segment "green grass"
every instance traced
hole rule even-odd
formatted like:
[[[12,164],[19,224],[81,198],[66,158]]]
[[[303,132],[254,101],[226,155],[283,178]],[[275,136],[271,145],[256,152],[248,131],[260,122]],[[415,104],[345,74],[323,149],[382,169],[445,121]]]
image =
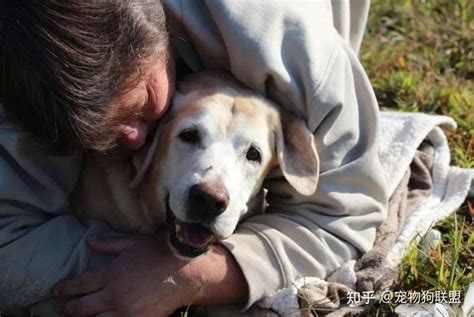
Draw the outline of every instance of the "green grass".
[[[451,150],[452,164],[463,168],[474,168],[474,1],[466,0],[395,0],[373,0],[369,16],[368,27],[361,51],[360,57],[373,85],[381,107],[402,111],[415,111],[452,116],[459,125],[456,131],[445,130]],[[442,233],[442,242],[437,247],[426,252],[414,241],[400,267],[400,276],[398,288],[402,290],[460,290],[464,293],[473,278],[474,248],[473,203],[466,201],[457,213],[434,227]],[[380,307],[373,315],[382,316],[389,315],[393,307]]]
[[[448,115],[454,118],[460,127],[455,132],[447,131],[453,156],[452,161],[454,165],[474,168],[474,143],[473,139],[474,125],[474,40],[474,2],[467,0],[426,0],[424,4],[420,1],[407,1],[374,0],[371,7],[367,32],[361,51],[361,59],[374,87],[380,106],[405,111],[418,111]]]
[[[445,291],[454,290],[465,290],[465,288],[473,279],[472,273],[474,261],[474,254],[472,250],[472,246],[474,241],[474,230],[466,225],[466,220],[454,213],[454,215],[446,219],[437,226],[442,232],[442,242],[438,245],[427,250],[417,245],[414,239],[408,253],[400,267],[400,277],[402,282],[401,286],[406,290],[441,290]]]

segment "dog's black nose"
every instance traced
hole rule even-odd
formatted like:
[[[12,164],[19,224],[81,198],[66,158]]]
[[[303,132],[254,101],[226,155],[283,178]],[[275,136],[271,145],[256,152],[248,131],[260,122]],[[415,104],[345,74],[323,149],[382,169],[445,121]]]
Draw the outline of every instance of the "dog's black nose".
[[[189,201],[191,209],[196,216],[192,218],[200,218],[206,220],[210,220],[216,217],[222,213],[227,209],[229,202],[229,194],[221,184],[211,184],[204,183],[198,184],[192,186],[189,192]]]

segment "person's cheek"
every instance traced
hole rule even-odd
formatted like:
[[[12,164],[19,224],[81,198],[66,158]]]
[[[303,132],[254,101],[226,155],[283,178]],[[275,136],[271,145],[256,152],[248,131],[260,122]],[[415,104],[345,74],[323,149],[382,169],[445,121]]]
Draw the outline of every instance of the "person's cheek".
[[[160,72],[151,80],[147,86],[148,102],[148,106],[144,109],[143,116],[144,121],[154,121],[158,120],[165,114],[169,107],[171,102],[171,98],[174,91],[175,85],[174,70],[167,69],[167,72]]]
[[[150,101],[150,105],[146,108],[143,114],[143,118],[147,121],[155,121],[160,119],[164,114],[168,108],[170,103],[169,92],[168,90],[162,90],[161,94],[157,94],[153,95],[153,97]]]

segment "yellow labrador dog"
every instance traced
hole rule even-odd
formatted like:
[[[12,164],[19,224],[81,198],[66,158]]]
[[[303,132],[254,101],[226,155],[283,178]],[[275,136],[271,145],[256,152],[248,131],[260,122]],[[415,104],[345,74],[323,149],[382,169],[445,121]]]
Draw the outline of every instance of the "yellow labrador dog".
[[[227,238],[234,232],[238,223],[249,211],[257,207],[262,195],[262,183],[271,169],[278,165],[287,181],[299,192],[308,196],[315,191],[319,172],[319,162],[312,134],[302,121],[280,112],[274,104],[246,88],[226,73],[216,72],[204,72],[190,75],[178,84],[171,109],[158,124],[153,141],[131,159],[115,154],[102,155],[93,153],[87,156],[80,182],[72,197],[73,208],[81,216],[101,219],[120,230],[130,232],[150,233],[163,224],[168,223],[170,234],[169,242],[179,256],[194,257],[206,252],[214,241]]]

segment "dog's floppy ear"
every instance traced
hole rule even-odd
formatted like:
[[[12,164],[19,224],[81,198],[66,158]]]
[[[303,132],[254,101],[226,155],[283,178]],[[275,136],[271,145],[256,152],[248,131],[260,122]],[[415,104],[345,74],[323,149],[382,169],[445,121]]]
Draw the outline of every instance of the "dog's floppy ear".
[[[130,188],[135,188],[139,185],[152,161],[155,153],[157,150],[160,138],[164,125],[165,124],[158,124],[158,126],[156,127],[152,141],[149,146],[145,146],[140,150],[135,153],[132,159],[133,165],[135,169],[136,173],[130,184]]]
[[[279,118],[281,122],[276,129],[276,149],[278,162],[283,173],[288,182],[300,193],[307,196],[312,195],[316,189],[319,176],[319,158],[317,153],[313,135],[302,120],[293,117],[288,115],[283,115]]]

